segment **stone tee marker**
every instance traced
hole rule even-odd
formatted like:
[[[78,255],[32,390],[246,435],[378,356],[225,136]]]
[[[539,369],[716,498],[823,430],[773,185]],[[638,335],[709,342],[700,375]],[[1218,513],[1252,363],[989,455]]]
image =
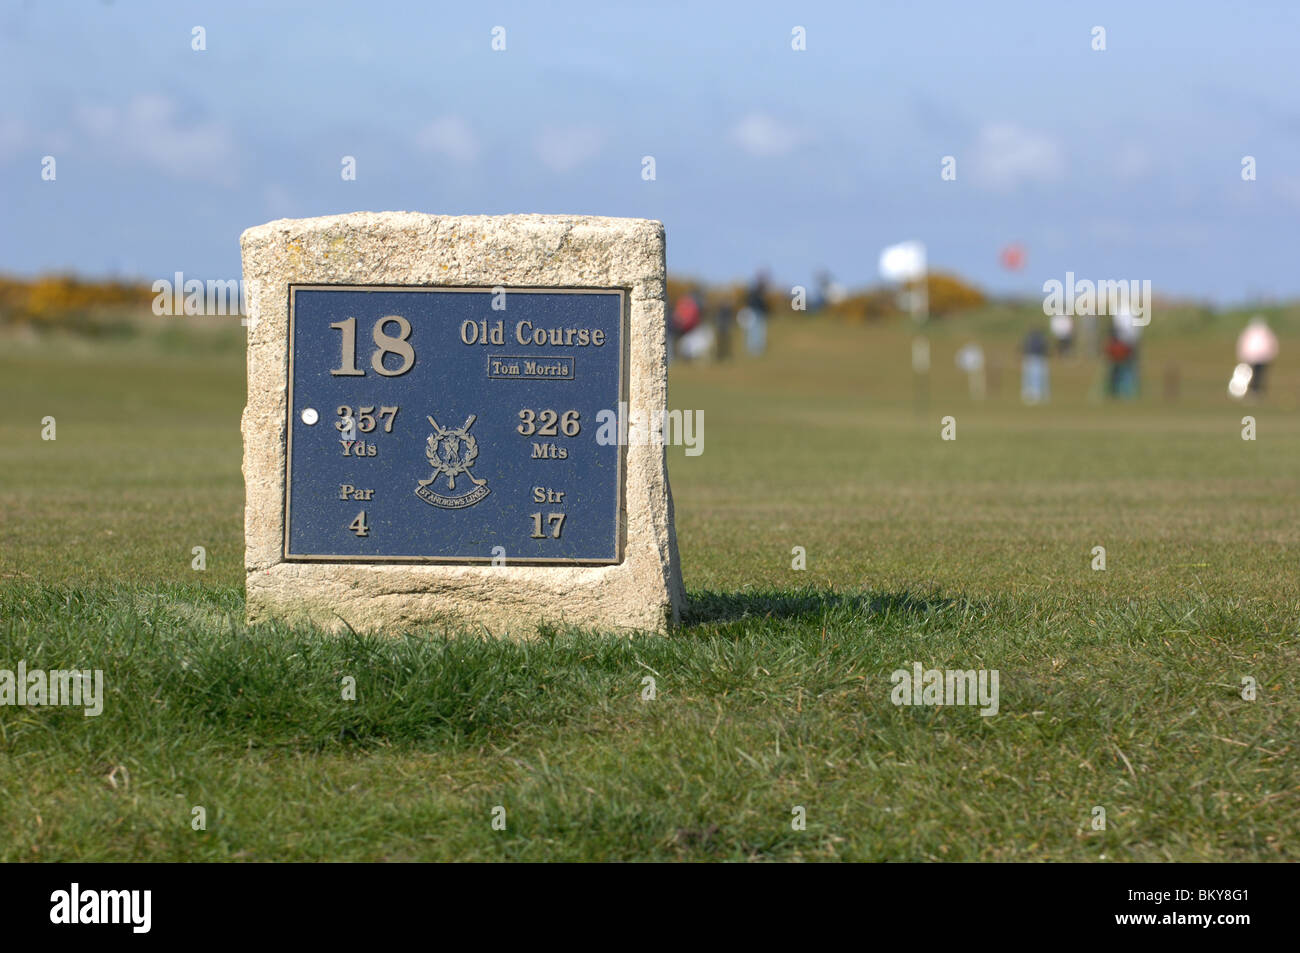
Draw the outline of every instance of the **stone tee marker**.
[[[447,622],[500,635],[529,636],[543,623],[660,632],[677,619],[684,603],[662,433],[666,400],[665,251],[662,225],[648,220],[533,215],[456,217],[404,213],[358,214],[273,222],[247,230],[241,240],[248,309],[248,399],[243,418],[248,617],[309,620],[332,630],[390,631],[425,622]],[[645,422],[649,439],[626,439],[626,420]]]

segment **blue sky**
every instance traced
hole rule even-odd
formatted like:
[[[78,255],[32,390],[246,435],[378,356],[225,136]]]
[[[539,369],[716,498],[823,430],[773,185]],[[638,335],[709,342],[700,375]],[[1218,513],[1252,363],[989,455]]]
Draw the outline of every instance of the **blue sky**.
[[[585,213],[658,218],[667,226],[670,271],[716,279],[742,278],[764,264],[784,283],[806,283],[821,265],[851,287],[875,281],[878,252],[887,243],[914,238],[927,242],[931,262],[999,291],[1036,292],[1048,278],[1150,279],[1156,292],[1229,300],[1300,295],[1297,242],[1300,220],[1300,4],[967,2],[636,4],[63,2],[8,1],[0,9],[0,212],[0,271],[23,274],[54,270],[145,278],[238,276],[238,233],[270,219],[389,208],[446,213]],[[1001,269],[997,250],[1013,240],[1027,247],[1027,268],[1016,274]],[[957,180],[939,177],[944,155],[956,157]],[[794,26],[806,28],[807,50],[790,49]],[[1106,51],[1091,49],[1093,26],[1106,28]],[[339,176],[345,155],[356,158],[356,181]],[[190,49],[195,25],[206,29],[206,51]],[[505,27],[506,50],[491,50],[493,26]],[[1255,156],[1257,180],[1242,181],[1241,162]],[[55,156],[57,179],[40,178],[45,155]],[[642,180],[645,155],[655,157],[656,180]]]

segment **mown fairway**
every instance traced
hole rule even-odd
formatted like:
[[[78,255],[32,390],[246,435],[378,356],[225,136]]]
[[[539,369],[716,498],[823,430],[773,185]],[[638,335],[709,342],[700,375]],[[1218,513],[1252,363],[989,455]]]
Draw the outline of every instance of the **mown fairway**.
[[[1284,351],[1268,401],[1251,406],[1225,398],[1237,321],[1184,315],[1147,335],[1143,399],[1123,406],[1088,400],[1097,367],[1089,360],[1054,362],[1051,405],[1020,406],[1014,344],[1033,314],[991,311],[935,329],[933,386],[924,407],[913,398],[907,328],[790,320],[774,323],[770,356],[720,367],[674,365],[670,406],[704,410],[704,454],[669,452],[690,618],[672,637],[622,639],[562,630],[521,645],[435,631],[390,638],[342,638],[242,623],[241,333],[238,329],[95,343],[69,338],[2,341],[0,382],[0,668],[103,668],[106,711],[96,719],[68,709],[0,707],[0,860],[832,859],[1295,860],[1300,839],[1300,641],[1300,379],[1296,314],[1276,316]],[[895,708],[889,673],[912,665],[1000,671],[1000,714],[985,719],[973,708]],[[951,356],[977,329],[1002,378],[988,401],[971,402]],[[1178,366],[1179,399],[1161,397],[1166,365]],[[956,417],[957,441],[939,440],[942,416]],[[57,441],[41,441],[41,418],[57,418]],[[1257,418],[1258,440],[1241,440],[1243,415]],[[191,570],[192,547],[207,547],[207,571]],[[359,699],[341,701],[340,681],[355,676]],[[207,831],[191,830],[192,807],[206,807]],[[1106,547],[1107,571],[1091,570],[1093,546]],[[657,678],[658,699],[640,699],[644,676]],[[1241,699],[1242,677],[1258,680],[1257,700]],[[807,809],[807,830],[791,830],[794,806]],[[494,806],[506,807],[507,830],[491,829]],[[791,569],[794,546],[806,549],[807,570]],[[1106,808],[1107,830],[1091,829],[1096,806]]]

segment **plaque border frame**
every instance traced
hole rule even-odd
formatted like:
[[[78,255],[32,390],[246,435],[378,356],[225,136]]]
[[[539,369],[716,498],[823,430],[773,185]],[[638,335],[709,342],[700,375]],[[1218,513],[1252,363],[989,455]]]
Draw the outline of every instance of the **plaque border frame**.
[[[617,294],[619,299],[618,397],[614,409],[616,415],[622,406],[630,406],[628,373],[630,337],[629,289],[621,287],[472,286],[302,283],[289,282],[287,289],[288,325],[286,378],[286,427],[282,557],[285,562],[299,563],[473,565],[492,564],[497,557],[399,556],[342,555],[290,553],[290,527],[294,404],[295,294],[299,290],[379,292],[387,291],[489,293],[502,290],[507,294]],[[625,493],[627,444],[619,439],[613,558],[591,559],[560,557],[513,558],[506,552],[505,565],[568,566],[604,566],[622,564],[626,553],[627,518]]]

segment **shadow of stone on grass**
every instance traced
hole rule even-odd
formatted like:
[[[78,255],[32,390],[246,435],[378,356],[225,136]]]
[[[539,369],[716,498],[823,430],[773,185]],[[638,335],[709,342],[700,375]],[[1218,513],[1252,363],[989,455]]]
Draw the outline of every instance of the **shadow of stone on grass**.
[[[908,592],[882,593],[843,593],[832,590],[803,589],[799,590],[772,590],[721,592],[706,590],[689,592],[681,626],[737,622],[746,619],[776,619],[790,621],[818,621],[830,614],[847,614],[872,619],[895,614],[927,614],[970,605],[969,600]]]

